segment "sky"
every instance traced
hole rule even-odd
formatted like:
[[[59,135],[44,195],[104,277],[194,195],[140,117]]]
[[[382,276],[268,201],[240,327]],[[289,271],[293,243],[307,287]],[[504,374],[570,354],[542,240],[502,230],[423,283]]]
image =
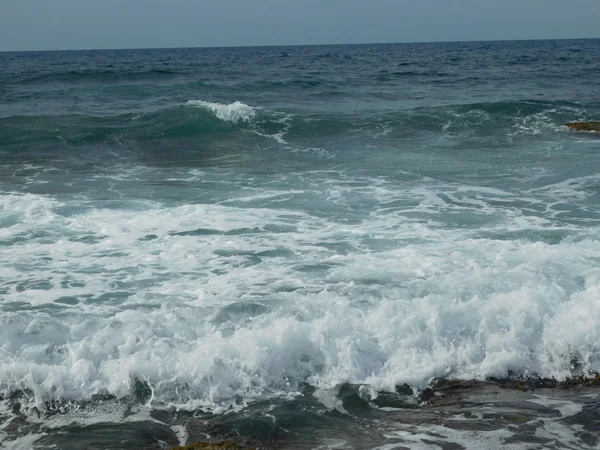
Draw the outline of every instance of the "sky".
[[[29,50],[183,47],[364,43],[573,38],[600,38],[600,0],[0,0],[0,51]]]

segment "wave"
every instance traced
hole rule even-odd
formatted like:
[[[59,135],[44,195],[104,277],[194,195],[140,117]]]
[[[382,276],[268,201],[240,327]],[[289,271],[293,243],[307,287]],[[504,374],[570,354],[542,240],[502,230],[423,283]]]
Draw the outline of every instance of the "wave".
[[[194,100],[186,103],[160,109],[154,112],[130,113],[113,116],[75,115],[57,115],[13,116],[0,118],[0,125],[4,126],[3,146],[9,146],[39,143],[51,144],[62,143],[73,145],[95,144],[120,138],[126,141],[161,139],[186,138],[205,135],[231,133],[251,124],[258,116],[257,109],[240,102],[224,104]]]
[[[427,83],[452,82],[455,78],[457,74],[443,71],[413,70],[398,70],[394,71],[387,70],[383,70],[371,76],[376,80],[380,82],[403,80],[412,82]]]
[[[215,103],[199,100],[190,100],[185,104],[192,106],[206,109],[212,112],[218,118],[226,122],[234,124],[242,122],[251,122],[256,116],[256,109],[238,101],[228,104]]]
[[[183,74],[183,72],[167,69],[150,68],[152,69],[132,70],[113,70],[109,69],[97,70],[70,70],[61,72],[45,73],[31,76],[25,75],[14,75],[11,81],[22,84],[42,84],[49,83],[72,84],[76,85],[89,83],[96,84],[111,84],[117,82],[134,82],[160,80],[169,79]]]
[[[573,120],[582,120],[600,113],[600,104],[581,105],[573,102],[524,100],[460,104],[386,110],[342,111],[334,113],[324,113],[308,111],[282,111],[249,105],[239,101],[225,103],[200,100],[189,100],[184,103],[159,109],[151,112],[129,113],[112,116],[100,115],[59,115],[11,116],[0,119],[4,132],[2,146],[40,143],[51,144],[88,145],[120,138],[126,141],[162,140],[237,133],[250,130],[256,136],[275,139],[280,143],[285,143],[282,132],[294,140],[317,136],[340,137],[348,133],[361,133],[365,136],[384,138],[414,138],[416,134],[427,132],[450,138],[470,135],[510,141],[519,136],[565,132],[564,124]]]
[[[2,259],[20,262],[19,271],[3,263],[0,273],[7,282],[0,324],[1,352],[0,395],[8,397],[17,390],[30,390],[32,403],[57,399],[85,401],[102,394],[122,398],[142,396],[147,404],[219,410],[258,399],[295,395],[305,383],[325,391],[345,383],[364,385],[376,391],[393,391],[404,383],[420,391],[437,379],[476,379],[537,376],[564,380],[574,375],[600,372],[598,341],[600,276],[596,262],[600,249],[597,229],[585,227],[594,238],[549,244],[517,240],[473,239],[467,231],[436,232],[408,223],[400,216],[373,217],[353,226],[291,210],[201,205],[136,210],[92,209],[69,217],[59,213],[61,205],[42,195],[3,195]],[[343,254],[326,250],[325,244],[337,243],[358,249],[375,235],[420,242],[396,249],[374,252],[357,250]],[[108,265],[124,275],[115,291],[115,271],[99,269]],[[390,220],[399,221],[390,229]]]

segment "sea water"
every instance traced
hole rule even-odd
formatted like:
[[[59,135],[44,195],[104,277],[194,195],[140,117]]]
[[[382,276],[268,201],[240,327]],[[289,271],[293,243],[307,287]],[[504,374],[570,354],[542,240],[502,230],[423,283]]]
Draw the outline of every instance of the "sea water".
[[[590,448],[599,445],[600,419],[597,390],[512,394],[481,382],[497,380],[563,379],[600,372],[600,135],[566,129],[568,121],[600,119],[600,40],[385,45],[0,53],[0,442],[9,448],[165,448],[191,440],[234,437],[272,448]],[[426,406],[421,394],[438,383],[457,383],[465,395],[437,393],[447,403]]]

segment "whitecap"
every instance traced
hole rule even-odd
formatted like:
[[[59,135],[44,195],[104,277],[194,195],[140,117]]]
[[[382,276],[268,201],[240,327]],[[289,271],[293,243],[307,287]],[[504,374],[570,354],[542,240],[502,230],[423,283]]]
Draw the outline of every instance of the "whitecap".
[[[201,100],[191,100],[186,103],[187,105],[202,108],[211,111],[219,119],[229,123],[236,124],[243,122],[250,122],[256,117],[256,109],[242,102],[236,101],[230,104],[214,103]]]

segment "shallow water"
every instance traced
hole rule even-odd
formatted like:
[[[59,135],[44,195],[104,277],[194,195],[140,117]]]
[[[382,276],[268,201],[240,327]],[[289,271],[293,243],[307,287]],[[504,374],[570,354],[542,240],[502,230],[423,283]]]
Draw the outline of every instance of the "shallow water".
[[[494,448],[511,443],[517,448],[593,448],[597,443],[597,404],[594,389],[542,394],[561,405],[527,394],[502,394],[497,401],[473,379],[542,377],[559,379],[600,372],[600,139],[596,134],[569,131],[565,122],[600,118],[600,90],[594,80],[600,68],[600,40],[568,41],[25,53],[0,53],[0,393],[3,407],[0,442],[15,448],[146,448],[202,435],[205,426],[215,427],[210,436],[228,437],[232,432],[263,445],[314,448],[343,440],[342,448],[434,448],[438,440],[469,448]],[[418,408],[418,393],[440,379],[463,381],[468,393],[437,409]],[[401,411],[378,410],[374,398],[389,398]],[[498,417],[503,410],[531,419],[519,425]],[[462,415],[468,419],[465,432],[443,425]],[[413,395],[391,395],[406,384]],[[491,416],[479,417],[484,405]]]
[[[416,400],[405,388],[392,393],[376,393],[361,386],[344,385],[333,391],[319,393],[308,387],[295,400],[259,401],[239,412],[224,414],[151,409],[137,404],[126,405],[114,399],[104,399],[76,405],[47,405],[38,411],[22,411],[4,427],[9,448],[27,448],[35,442],[36,448],[85,449],[129,449],[164,450],[187,442],[226,440],[261,449],[422,449],[594,449],[600,444],[599,388],[581,386],[569,389],[538,389],[525,392],[491,382],[453,382],[435,388],[427,392],[427,399]],[[0,415],[5,420],[14,415],[14,411]]]

